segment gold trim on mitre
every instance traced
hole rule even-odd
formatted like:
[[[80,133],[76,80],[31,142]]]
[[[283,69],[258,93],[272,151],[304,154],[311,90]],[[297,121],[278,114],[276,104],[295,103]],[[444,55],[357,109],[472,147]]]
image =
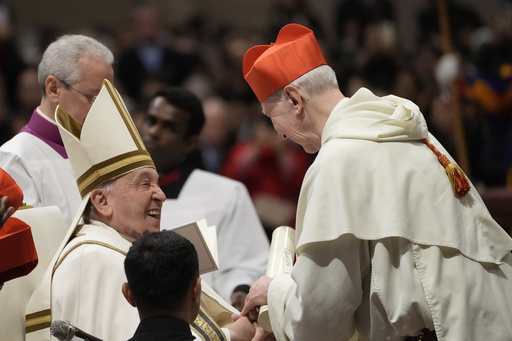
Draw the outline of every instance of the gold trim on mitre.
[[[87,172],[77,179],[78,188],[80,193],[88,193],[98,186],[100,184],[107,180],[112,179],[127,173],[132,170],[152,165],[148,164],[147,159],[149,155],[144,155],[137,151],[126,153],[112,158],[90,168]]]
[[[58,106],[56,112],[56,119],[77,183],[80,194],[84,198],[91,191],[103,182],[117,177],[136,169],[149,166],[155,168],[153,161],[147,151],[130,115],[127,110],[121,97],[115,88],[108,80],[104,80],[102,88],[91,108],[83,124],[79,122],[67,113],[64,108]]]
[[[122,99],[117,91],[109,81],[105,79],[103,84],[107,83],[106,87],[117,108],[127,127],[131,135],[134,142],[136,143],[138,150],[143,150],[149,155],[147,152],[143,142],[131,117],[131,116],[127,110]]]

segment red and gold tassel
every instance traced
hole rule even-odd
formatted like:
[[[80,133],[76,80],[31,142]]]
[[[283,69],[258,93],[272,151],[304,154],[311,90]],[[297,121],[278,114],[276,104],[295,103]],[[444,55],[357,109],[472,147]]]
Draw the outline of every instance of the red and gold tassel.
[[[427,139],[424,139],[427,145],[434,153],[437,157],[442,166],[444,167],[452,186],[452,188],[456,197],[461,197],[465,195],[469,191],[471,187],[464,173],[459,166],[449,160],[444,154],[440,153],[436,147]]]

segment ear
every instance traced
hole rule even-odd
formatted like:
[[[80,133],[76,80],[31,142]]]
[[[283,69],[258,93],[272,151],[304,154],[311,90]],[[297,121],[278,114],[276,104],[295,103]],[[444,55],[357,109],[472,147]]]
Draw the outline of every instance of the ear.
[[[134,307],[136,307],[136,304],[128,284],[129,283],[125,282],[122,285],[122,292],[126,300]]]
[[[199,141],[199,135],[193,135],[189,137],[188,137],[186,141],[185,152],[187,154],[188,154],[194,150],[194,149],[197,145]]]
[[[194,303],[198,305],[199,305],[201,296],[201,291],[202,293],[201,286],[201,279],[199,276],[194,283],[192,285],[192,296],[191,294]]]
[[[59,95],[62,90],[64,86],[55,76],[50,75],[46,78],[45,83],[45,87],[46,97],[50,99],[50,100],[55,103],[59,103],[58,102]]]
[[[92,204],[97,212],[103,216],[109,218],[112,216],[113,212],[112,208],[109,204],[108,198],[107,197],[104,191],[100,189],[94,189],[91,193],[90,199]]]
[[[290,101],[291,105],[296,112],[298,114],[302,113],[302,111],[304,104],[304,99],[299,91],[299,89],[294,86],[290,85],[288,85],[284,87],[284,91],[286,99]]]

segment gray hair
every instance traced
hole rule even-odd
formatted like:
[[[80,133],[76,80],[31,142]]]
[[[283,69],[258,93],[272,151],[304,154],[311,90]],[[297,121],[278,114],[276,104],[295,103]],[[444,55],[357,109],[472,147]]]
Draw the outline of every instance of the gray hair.
[[[114,60],[113,53],[103,44],[93,38],[82,35],[63,35],[48,46],[43,55],[38,68],[38,82],[44,98],[46,96],[45,83],[48,76],[52,75],[68,84],[73,84],[83,79],[77,64],[80,57],[87,56],[104,61],[109,64],[113,64]]]
[[[330,89],[339,89],[335,72],[329,65],[321,65],[299,77],[290,83],[288,84],[301,89],[310,95],[316,95]],[[269,96],[265,101],[281,103],[285,99],[284,92],[284,87],[282,87]]]

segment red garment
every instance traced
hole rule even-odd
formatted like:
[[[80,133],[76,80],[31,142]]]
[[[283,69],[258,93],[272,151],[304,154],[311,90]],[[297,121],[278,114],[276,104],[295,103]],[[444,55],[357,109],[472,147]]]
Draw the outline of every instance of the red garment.
[[[279,156],[278,152],[275,147],[269,144],[258,146],[251,141],[244,141],[234,145],[228,154],[221,170],[220,174],[239,181],[245,184],[253,200],[263,194],[269,194],[281,199],[286,200],[296,206],[303,178],[312,161],[310,155],[304,152],[301,147],[288,141],[283,143],[286,155]],[[295,213],[289,224],[294,227]],[[280,161],[279,157],[283,157],[286,159]]]
[[[0,223],[0,284],[19,277],[26,275],[32,271],[38,263],[38,258],[33,239],[30,226],[18,218],[10,216],[2,227]],[[7,196],[8,200],[6,208],[13,207],[15,211],[21,206],[23,198],[23,193],[20,187],[9,174],[0,167],[0,198]],[[1,214],[5,213],[2,210]]]

